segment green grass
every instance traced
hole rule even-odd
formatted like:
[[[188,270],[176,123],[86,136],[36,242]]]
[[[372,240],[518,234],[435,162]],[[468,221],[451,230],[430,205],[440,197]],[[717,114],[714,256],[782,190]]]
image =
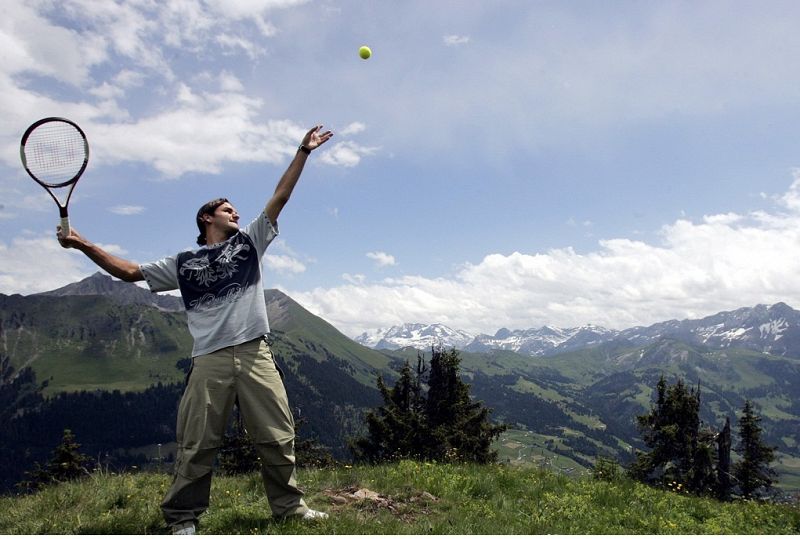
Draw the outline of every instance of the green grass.
[[[776,461],[771,464],[773,468],[778,474],[779,481],[776,486],[788,490],[800,492],[800,458],[777,451],[776,456],[778,457]]]
[[[540,468],[559,471],[573,477],[589,473],[586,468],[567,456],[550,451],[547,445],[548,440],[558,447],[565,448],[560,437],[545,435],[524,431],[509,429],[501,435],[501,439],[494,442],[491,448],[498,451],[498,462],[505,463],[512,466],[535,466]]]
[[[281,521],[271,519],[258,474],[214,478],[210,510],[200,519],[199,533],[209,534],[575,534],[800,534],[800,507],[749,502],[724,503],[654,489],[626,480],[607,482],[589,478],[573,479],[533,467],[490,465],[427,464],[405,461],[393,465],[342,467],[330,470],[300,470],[300,482],[310,506],[330,512],[330,519],[321,522]],[[100,472],[79,482],[56,485],[34,495],[0,498],[0,534],[165,534],[158,505],[170,482],[166,474],[146,473],[115,475]],[[381,495],[377,500],[352,500],[348,495],[361,487]]]

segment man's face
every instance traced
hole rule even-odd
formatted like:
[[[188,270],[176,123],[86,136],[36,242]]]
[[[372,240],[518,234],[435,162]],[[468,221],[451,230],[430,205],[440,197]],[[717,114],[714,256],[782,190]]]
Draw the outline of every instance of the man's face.
[[[226,202],[216,208],[214,214],[207,216],[209,226],[217,229],[223,232],[229,237],[236,233],[239,229],[238,220],[239,222],[239,215],[235,208],[230,203]]]

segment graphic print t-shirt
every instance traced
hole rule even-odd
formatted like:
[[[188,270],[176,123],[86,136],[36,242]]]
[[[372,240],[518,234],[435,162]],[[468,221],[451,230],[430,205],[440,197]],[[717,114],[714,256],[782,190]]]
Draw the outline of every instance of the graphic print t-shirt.
[[[246,342],[269,333],[269,326],[264,295],[260,261],[268,245],[278,234],[277,227],[271,223],[265,212],[224,242],[188,251],[150,263],[139,265],[151,292],[157,292],[179,289],[187,312],[189,330],[194,340],[192,355],[194,357]]]

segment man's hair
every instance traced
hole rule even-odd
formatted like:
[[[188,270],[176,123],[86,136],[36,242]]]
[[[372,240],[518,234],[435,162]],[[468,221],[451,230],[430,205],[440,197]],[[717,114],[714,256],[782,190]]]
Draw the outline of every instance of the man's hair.
[[[206,246],[206,224],[203,219],[203,215],[213,215],[218,207],[227,202],[230,202],[225,198],[216,198],[204,204],[197,212],[196,221],[200,233],[197,238],[197,244],[200,246]]]

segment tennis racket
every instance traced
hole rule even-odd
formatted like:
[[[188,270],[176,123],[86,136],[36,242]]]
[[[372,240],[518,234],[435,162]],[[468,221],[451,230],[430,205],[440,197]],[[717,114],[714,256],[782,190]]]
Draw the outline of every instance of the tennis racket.
[[[59,208],[61,220],[61,230],[64,237],[68,236],[70,232],[68,213],[68,206],[71,195],[77,182],[87,167],[89,155],[89,147],[85,132],[75,123],[64,118],[48,117],[33,123],[25,132],[21,141],[20,154],[23,166],[30,176],[48,192]],[[53,191],[53,189],[69,188],[63,205]]]

